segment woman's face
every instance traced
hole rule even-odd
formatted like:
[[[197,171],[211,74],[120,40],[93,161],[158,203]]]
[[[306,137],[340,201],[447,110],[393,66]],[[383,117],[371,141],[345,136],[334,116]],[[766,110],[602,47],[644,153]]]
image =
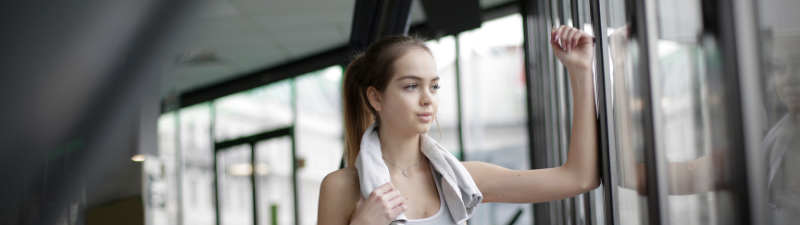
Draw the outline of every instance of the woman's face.
[[[775,79],[774,79],[778,95],[781,101],[794,113],[800,113],[800,64],[800,55],[782,60],[776,60],[775,64]]]
[[[381,126],[386,126],[388,132],[394,132],[408,134],[418,134],[427,133],[438,112],[438,98],[437,94],[439,79],[435,62],[431,54],[427,50],[415,48],[407,51],[394,64],[394,73],[383,93],[376,93],[379,99],[377,103],[371,100],[371,104],[378,110]]]

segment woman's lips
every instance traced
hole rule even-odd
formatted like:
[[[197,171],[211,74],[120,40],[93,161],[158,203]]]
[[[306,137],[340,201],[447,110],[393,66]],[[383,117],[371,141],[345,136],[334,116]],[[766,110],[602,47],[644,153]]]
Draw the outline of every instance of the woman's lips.
[[[423,113],[421,114],[417,114],[417,116],[421,121],[426,123],[431,121],[432,117],[432,114],[430,113]]]

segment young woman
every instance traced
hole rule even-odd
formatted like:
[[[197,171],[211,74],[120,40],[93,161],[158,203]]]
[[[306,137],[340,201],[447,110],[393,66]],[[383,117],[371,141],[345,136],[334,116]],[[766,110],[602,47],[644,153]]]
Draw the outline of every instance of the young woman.
[[[384,38],[372,44],[347,67],[344,77],[344,105],[347,167],[327,175],[321,186],[318,214],[318,224],[389,224],[402,212],[408,219],[408,224],[450,223],[454,224],[443,200],[440,174],[430,166],[431,161],[425,157],[420,146],[421,136],[428,132],[438,110],[438,100],[437,93],[439,77],[433,56],[422,40],[413,37],[393,36]],[[482,162],[463,162],[458,166],[466,169],[482,195],[484,202],[527,203],[545,202],[572,197],[596,188],[599,184],[597,138],[592,69],[594,43],[591,36],[575,28],[562,26],[551,30],[551,43],[555,56],[568,68],[573,94],[574,112],[568,159],[564,165],[556,168],[529,170],[512,170]],[[363,135],[372,122],[376,124],[382,156],[389,170],[391,181],[375,189],[367,196],[362,195],[358,171],[353,166],[359,153]]]

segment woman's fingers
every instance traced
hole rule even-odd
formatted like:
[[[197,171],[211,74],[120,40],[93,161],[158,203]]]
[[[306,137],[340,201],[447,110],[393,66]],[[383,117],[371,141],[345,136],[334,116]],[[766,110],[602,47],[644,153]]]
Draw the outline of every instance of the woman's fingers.
[[[393,190],[395,190],[394,189],[393,185],[389,182],[388,182],[372,191],[372,194],[377,195],[382,195]]]
[[[564,39],[564,32],[569,27],[562,25],[556,28],[555,28],[552,34],[552,39],[551,43],[553,46],[554,50],[557,48],[561,50],[566,51]],[[560,43],[558,42],[561,41]]]
[[[558,27],[553,27],[551,30],[551,44],[555,50],[556,49],[567,52],[571,52],[575,48],[584,41],[593,42],[592,37],[580,30],[575,28],[562,25]]]
[[[397,194],[393,197],[387,198],[390,199],[387,203],[388,203],[388,207],[389,209],[393,209],[397,207],[402,205],[404,201],[404,199],[401,195],[400,197],[399,191],[397,191]]]
[[[572,28],[567,27],[564,32],[564,34],[562,38],[562,46],[564,46],[566,51],[569,52],[572,50],[573,46],[572,44],[574,39],[575,34],[576,34],[574,29]]]
[[[407,210],[407,206],[403,204],[402,204],[398,206],[393,208],[390,212],[390,218],[396,218],[399,214],[404,212]]]
[[[394,190],[387,193],[382,196],[381,195],[381,200],[385,202],[390,202],[395,199],[399,197],[401,198],[400,195],[401,195],[399,191],[400,190]]]

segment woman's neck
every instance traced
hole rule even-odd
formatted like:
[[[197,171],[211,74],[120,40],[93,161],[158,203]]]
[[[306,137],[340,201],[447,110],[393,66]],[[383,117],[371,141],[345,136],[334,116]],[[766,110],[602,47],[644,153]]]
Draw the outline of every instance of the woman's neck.
[[[420,150],[420,139],[419,134],[405,134],[391,131],[391,129],[386,126],[379,126],[379,134],[381,149],[383,156],[384,157],[394,163],[402,167],[407,167],[415,164],[415,163],[420,161],[423,156]]]

